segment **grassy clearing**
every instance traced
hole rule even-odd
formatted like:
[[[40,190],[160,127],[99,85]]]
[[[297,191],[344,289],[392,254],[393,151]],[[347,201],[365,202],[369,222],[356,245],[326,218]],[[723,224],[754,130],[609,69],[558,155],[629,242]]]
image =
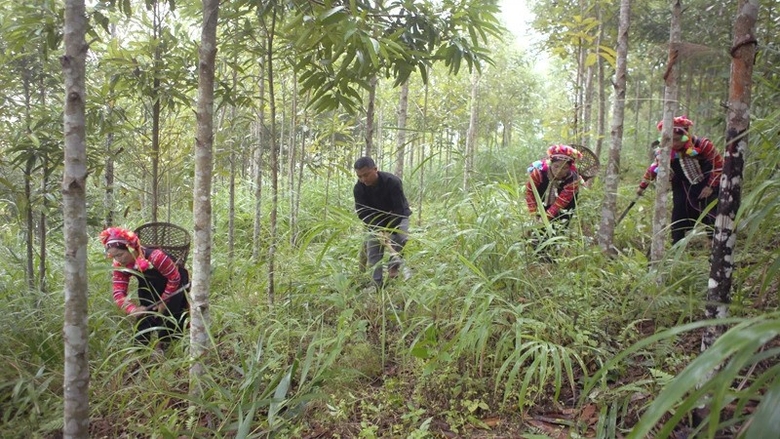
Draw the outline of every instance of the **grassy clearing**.
[[[356,269],[361,230],[346,198],[325,210],[317,187],[306,188],[297,246],[285,235],[279,250],[277,300],[271,307],[265,297],[267,265],[249,263],[250,248],[239,246],[235,260],[226,260],[225,239],[215,239],[212,304],[214,350],[208,362],[204,397],[195,404],[198,413],[189,413],[187,340],[161,358],[131,342],[131,322],[119,314],[110,298],[106,264],[98,247],[91,252],[90,307],[93,436],[146,438],[211,437],[440,437],[444,435],[483,437],[537,434],[529,437],[613,437],[631,430],[646,407],[658,415],[656,421],[640,426],[650,431],[669,408],[650,403],[696,356],[696,328],[664,331],[699,319],[708,276],[707,256],[696,235],[669,252],[667,285],[657,285],[646,265],[649,220],[640,208],[617,229],[618,257],[606,259],[594,245],[600,187],[584,190],[575,221],[567,231],[545,243],[554,262],[545,262],[528,242],[532,227],[525,219],[521,183],[507,172],[509,182],[484,182],[467,194],[456,191],[440,194],[426,204],[427,219],[413,226],[407,260],[414,273],[410,282],[395,282],[381,292],[360,288],[366,274]],[[55,437],[62,425],[62,306],[57,291],[46,297],[24,293],[18,266],[5,257],[0,272],[0,311],[5,317],[0,323],[0,397],[3,437]],[[776,302],[776,282],[766,276],[777,255],[766,249],[741,258],[734,312],[738,317],[756,314],[753,302],[759,297],[765,306]],[[751,242],[771,242],[767,230],[756,227]],[[739,366],[765,361],[775,348],[767,347],[761,358],[746,357]],[[251,217],[238,217],[238,230],[251,230]],[[771,318],[750,327],[771,326]],[[494,173],[497,164],[484,160]],[[775,376],[762,376],[766,385]]]

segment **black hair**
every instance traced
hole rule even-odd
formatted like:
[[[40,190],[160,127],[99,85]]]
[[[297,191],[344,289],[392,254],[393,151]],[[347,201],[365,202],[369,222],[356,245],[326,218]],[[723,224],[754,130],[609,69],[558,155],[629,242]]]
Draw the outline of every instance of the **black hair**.
[[[357,170],[365,168],[376,168],[376,165],[373,159],[369,157],[365,156],[361,157],[355,161],[354,165],[354,169]]]

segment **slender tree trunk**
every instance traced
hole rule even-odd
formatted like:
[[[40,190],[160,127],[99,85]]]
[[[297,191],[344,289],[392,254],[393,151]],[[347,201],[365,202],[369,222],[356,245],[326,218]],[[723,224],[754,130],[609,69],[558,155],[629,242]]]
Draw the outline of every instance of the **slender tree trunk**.
[[[620,8],[615,83],[615,95],[612,119],[611,140],[605,182],[605,194],[601,212],[601,219],[598,237],[600,248],[607,253],[614,253],[613,240],[616,216],[616,205],[620,165],[620,156],[622,145],[625,107],[627,62],[630,20],[630,0],[621,0]]]
[[[672,14],[670,30],[670,36],[669,55],[664,76],[665,83],[663,125],[660,156],[662,159],[659,164],[655,182],[656,192],[653,220],[653,235],[651,245],[651,262],[654,266],[660,262],[664,256],[665,244],[668,238],[667,224],[668,210],[667,206],[670,184],[670,165],[669,160],[672,142],[673,120],[678,107],[679,45],[681,41],[681,0],[675,0],[672,7]],[[656,281],[660,283],[664,280],[659,271]]]
[[[405,148],[407,140],[406,132],[408,111],[409,80],[408,79],[401,85],[397,113],[396,159],[395,168],[395,173],[399,178],[403,177],[404,166]]]
[[[272,204],[270,216],[270,241],[268,253],[268,288],[267,293],[269,304],[273,305],[275,296],[275,257],[278,237],[277,224],[278,207],[279,155],[276,133],[276,112],[274,86],[273,63],[273,42],[275,29],[276,15],[275,10],[272,14],[270,28],[267,37],[267,62],[270,118],[270,139],[271,153],[270,155],[272,195]]]
[[[595,73],[594,65],[587,66],[584,90],[583,114],[581,131],[582,135],[581,143],[587,147],[590,147],[591,135],[591,125],[593,101],[593,86]]]
[[[65,53],[61,60],[65,85],[64,124],[64,171],[62,185],[65,253],[64,258],[64,295],[65,299],[63,333],[64,347],[64,360],[63,393],[64,398],[63,423],[63,438],[68,439],[80,439],[89,437],[89,403],[88,324],[87,227],[86,193],[87,177],[86,131],[85,116],[86,99],[85,72],[86,57],[88,48],[85,37],[87,23],[84,0],[65,0],[64,37]]]
[[[25,278],[29,292],[35,290],[34,251],[35,223],[33,204],[33,172],[36,160],[36,155],[32,145],[31,149],[26,152],[25,165],[23,173],[24,189],[24,197],[27,202],[24,208],[25,226],[26,230],[25,239],[26,262],[25,267]],[[32,99],[33,73],[29,69],[24,72],[22,79],[22,83],[24,90],[25,114],[25,126],[27,135],[31,135],[33,122],[32,115]]]
[[[370,157],[373,153],[374,147],[373,143],[374,129],[374,123],[376,99],[376,91],[378,79],[375,75],[371,77],[369,85],[369,93],[366,114],[365,139],[365,155]]]
[[[233,264],[235,255],[235,221],[236,209],[235,205],[236,183],[236,173],[237,175],[235,144],[234,146],[235,141],[231,142],[231,147],[229,159],[230,172],[229,179],[229,201],[228,224],[228,263],[231,268]]]
[[[606,123],[606,90],[604,68],[604,61],[602,56],[598,56],[597,60],[598,72],[598,85],[599,103],[597,137],[595,152],[597,157],[601,157],[602,148],[605,135]],[[598,46],[600,47],[603,40],[604,30],[604,26],[599,26]],[[598,12],[599,22],[603,22],[603,8],[599,7]]]
[[[639,137],[640,111],[641,107],[640,102],[643,81],[639,78],[635,78],[633,82],[635,88],[634,91],[634,134],[633,139],[634,145],[639,145]]]
[[[25,214],[27,232],[25,237],[26,243],[26,268],[25,272],[28,288],[31,291],[35,290],[34,249],[35,224],[34,213],[32,202],[33,198],[32,191],[32,175],[34,162],[34,158],[31,157],[27,159],[24,174],[24,185],[25,199],[28,200],[24,210]]]
[[[758,0],[740,0],[734,27],[733,43],[730,51],[732,58],[727,119],[726,144],[723,173],[720,183],[719,199],[713,239],[709,286],[707,294],[706,319],[726,318],[728,314],[728,306],[731,302],[732,275],[734,271],[734,253],[736,241],[736,227],[735,218],[741,202],[741,188],[745,156],[748,150],[748,131],[750,123],[750,114],[753,66],[756,54],[757,43],[755,33],[759,4]],[[712,345],[722,333],[724,328],[719,326],[708,327],[703,335],[701,347],[703,351]]]
[[[755,61],[757,42],[755,35],[759,6],[759,0],[739,0],[737,10],[737,15],[734,25],[733,41],[730,51],[732,57],[727,118],[726,123],[726,146],[712,246],[710,273],[704,319],[723,319],[728,317],[728,307],[731,302],[731,289],[733,281],[735,247],[737,238],[735,218],[741,203],[741,190],[745,157],[748,150],[748,132],[750,124],[750,115],[753,67]],[[711,347],[726,328],[721,325],[708,326],[702,335],[701,346],[702,352]],[[695,410],[694,422],[698,424],[708,413],[708,408],[700,407]],[[718,367],[709,374],[714,374]]]
[[[428,109],[429,86],[426,82],[425,87],[423,110],[422,131],[424,138],[423,144],[425,144],[425,138],[429,138],[429,152],[433,154],[434,133],[428,133],[427,119]],[[422,226],[423,220],[423,215],[424,195],[425,181],[424,177],[425,173],[425,165],[422,165],[419,170],[419,199],[417,211],[418,221],[418,226]],[[425,159],[425,147],[423,146],[419,162],[423,164]]]
[[[42,210],[39,217],[39,228],[38,232],[39,238],[39,253],[38,276],[38,290],[41,292],[47,292],[46,277],[47,244],[47,205],[46,197],[43,197],[41,204]],[[48,193],[48,180],[47,176],[48,172],[48,159],[45,155],[42,159],[41,176],[41,193],[44,194]]]
[[[190,395],[196,399],[204,393],[201,384],[205,369],[203,361],[211,346],[208,331],[210,323],[210,310],[209,301],[212,241],[211,224],[212,214],[211,192],[212,178],[214,130],[213,126],[214,112],[214,85],[217,44],[216,38],[219,6],[219,0],[203,0],[202,6],[203,16],[199,53],[197,117],[197,128],[195,148],[195,172],[193,206],[194,230],[194,255],[193,259],[190,343]]]
[[[466,146],[463,175],[463,186],[464,192],[468,190],[470,182],[470,177],[473,170],[476,145],[476,141],[478,106],[478,98],[479,74],[476,70],[472,73],[471,80],[470,113],[469,125],[466,137]]]
[[[235,254],[235,218],[236,212],[235,191],[236,185],[237,167],[236,163],[237,159],[235,138],[233,137],[230,142],[229,163],[230,168],[229,183],[229,201],[228,224],[228,262],[232,275],[232,270]],[[234,89],[237,87],[238,77],[237,69],[233,69],[232,74],[232,84]],[[237,109],[236,105],[231,105],[230,109],[231,115],[231,120],[235,122],[237,115]],[[224,120],[225,112],[223,112],[219,127],[216,129],[220,130]],[[243,139],[240,143],[241,150],[243,150]]]
[[[161,91],[161,83],[158,74],[154,74],[153,85],[152,126],[151,165],[152,165],[151,186],[151,198],[150,202],[151,214],[151,221],[154,222],[158,221],[159,197],[159,172],[160,150],[160,121],[161,107],[160,103]],[[153,5],[154,11],[153,15],[154,19],[153,30],[155,40],[159,42],[162,31],[161,18],[158,3],[154,1]],[[162,57],[161,50],[158,44],[155,49],[154,56],[154,72],[160,72],[162,64]]]
[[[290,245],[294,244],[297,232],[297,219],[295,213],[295,206],[298,195],[295,190],[295,178],[296,174],[295,170],[297,145],[298,110],[297,106],[298,102],[297,83],[297,77],[293,71],[293,90],[291,94],[292,107],[291,112],[289,128],[290,133],[289,137],[288,160],[288,178],[289,204],[289,233]]]
[[[103,225],[106,228],[114,225],[115,212],[114,183],[115,178],[114,169],[114,156],[115,152],[112,149],[114,138],[113,133],[109,133],[106,137],[105,144],[105,148],[104,173],[103,177],[104,183],[104,193],[103,202],[105,215]]]
[[[254,199],[255,203],[254,208],[252,260],[256,264],[259,260],[261,241],[262,215],[262,199],[263,151],[265,144],[266,137],[265,122],[265,67],[261,61],[259,68],[258,92],[260,105],[258,110],[257,133],[256,138],[257,144],[255,151]]]
[[[299,162],[297,183],[295,189],[296,194],[295,203],[293,210],[293,217],[295,220],[296,227],[292,239],[293,246],[297,245],[299,235],[299,231],[297,225],[297,220],[299,216],[299,211],[300,205],[302,180],[304,176],[304,168],[306,165],[306,145],[307,135],[309,131],[307,123],[309,121],[304,117],[304,123],[301,135],[300,157]]]
[[[39,241],[39,254],[37,282],[39,292],[45,293],[47,290],[46,273],[47,253],[47,216],[48,206],[47,197],[43,196],[41,203],[41,211],[39,217],[38,233]],[[40,193],[45,194],[49,193],[48,186],[49,163],[48,154],[43,154],[41,161],[41,176]],[[40,102],[42,107],[47,107],[47,93],[45,85],[41,77],[39,85]],[[38,298],[43,298],[43,295],[39,295]]]

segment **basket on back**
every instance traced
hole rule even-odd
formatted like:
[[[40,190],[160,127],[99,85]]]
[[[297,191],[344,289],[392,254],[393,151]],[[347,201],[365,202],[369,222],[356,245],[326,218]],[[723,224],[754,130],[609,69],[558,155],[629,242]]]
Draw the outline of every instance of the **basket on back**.
[[[600,167],[599,160],[595,153],[585,146],[579,145],[570,145],[582,153],[582,158],[576,161],[576,165],[578,172],[582,178],[586,181],[591,179],[598,175]]]
[[[175,259],[177,264],[184,265],[187,259],[190,247],[190,235],[184,228],[170,223],[162,222],[154,222],[141,225],[134,231],[138,236],[141,243],[144,247],[155,248],[162,250]]]

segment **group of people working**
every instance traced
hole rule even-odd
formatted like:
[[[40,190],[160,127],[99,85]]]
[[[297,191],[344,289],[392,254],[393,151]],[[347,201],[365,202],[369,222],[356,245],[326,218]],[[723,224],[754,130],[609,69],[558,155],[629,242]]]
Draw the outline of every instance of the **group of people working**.
[[[723,158],[709,139],[693,135],[690,128],[695,124],[684,115],[673,119],[673,136],[669,159],[673,200],[671,232],[672,243],[676,243],[683,239],[701,217],[701,222],[710,227],[714,224],[715,216],[714,210],[707,211],[707,206],[717,199],[720,179],[723,166]],[[540,199],[548,220],[565,221],[569,220],[576,206],[576,200],[581,181],[577,171],[576,162],[581,156],[580,152],[570,146],[562,145],[553,145],[548,150],[546,159],[534,163],[528,170],[530,175],[526,188],[526,202],[531,213],[538,213]],[[647,168],[637,190],[637,195],[641,196],[652,181],[656,179],[661,157],[661,149],[655,150],[653,163]],[[657,126],[659,132],[663,127],[662,120]]]
[[[143,247],[134,232],[121,228],[108,228],[100,234],[107,256],[113,259],[113,296],[117,305],[131,315],[139,315],[137,340],[148,344],[152,325],[160,324],[159,316],[165,317],[160,328],[162,340],[166,340],[182,330],[186,323],[187,300],[185,294],[179,294],[188,282],[188,273],[162,250]],[[372,157],[361,157],[353,164],[357,179],[353,191],[356,213],[369,232],[364,243],[373,284],[380,288],[385,282],[383,260],[386,249],[390,255],[386,278],[409,277],[409,272],[403,265],[402,253],[407,241],[411,210],[400,179],[395,174],[379,171]],[[692,135],[693,122],[686,117],[674,117],[673,142],[669,159],[673,200],[671,235],[674,243],[684,238],[712,201],[717,198],[723,159],[709,139]],[[583,181],[577,170],[577,162],[583,154],[571,145],[553,145],[548,148],[546,158],[535,162],[529,167],[525,198],[529,212],[541,218],[565,224],[570,220],[576,207],[578,192]],[[661,156],[657,149],[654,161],[647,169],[636,192],[641,195],[656,177]],[[138,278],[139,306],[128,299],[128,285],[131,277]],[[710,227],[714,222],[714,214],[711,210],[701,220]],[[661,131],[663,125],[660,121],[656,128]]]

